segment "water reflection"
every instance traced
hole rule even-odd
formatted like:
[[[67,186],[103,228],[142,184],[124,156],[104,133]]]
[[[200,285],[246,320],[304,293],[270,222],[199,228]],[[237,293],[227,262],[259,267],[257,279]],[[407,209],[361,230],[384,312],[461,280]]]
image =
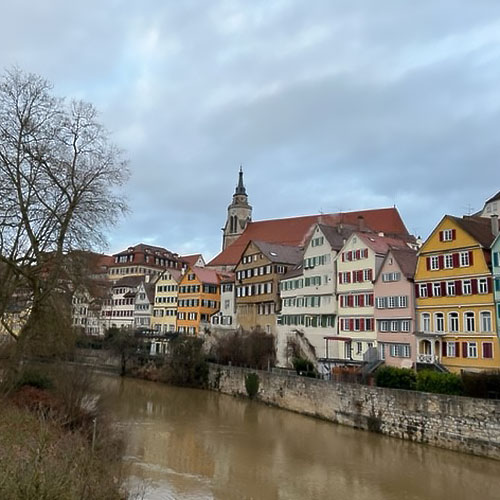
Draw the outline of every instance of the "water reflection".
[[[410,443],[336,425],[248,401],[204,391],[176,388],[143,381],[102,376],[102,391],[117,422],[124,429],[127,439],[127,459],[131,464],[131,478],[147,480],[149,487],[146,499],[247,499],[266,500],[321,499],[386,500],[407,499],[438,500],[450,496],[455,500],[500,498],[500,463],[493,461]]]

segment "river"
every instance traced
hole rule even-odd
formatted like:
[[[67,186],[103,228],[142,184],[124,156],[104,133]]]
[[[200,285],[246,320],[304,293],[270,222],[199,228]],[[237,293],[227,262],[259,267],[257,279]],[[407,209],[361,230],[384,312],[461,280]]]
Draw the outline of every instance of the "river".
[[[274,500],[400,500],[404,499],[419,500],[496,500],[500,498],[500,463],[495,461],[403,441],[341,426],[253,402],[207,391],[180,388],[139,380],[102,375],[101,380],[101,393],[114,421],[126,439],[126,461],[131,488],[143,491],[145,500],[169,499]]]

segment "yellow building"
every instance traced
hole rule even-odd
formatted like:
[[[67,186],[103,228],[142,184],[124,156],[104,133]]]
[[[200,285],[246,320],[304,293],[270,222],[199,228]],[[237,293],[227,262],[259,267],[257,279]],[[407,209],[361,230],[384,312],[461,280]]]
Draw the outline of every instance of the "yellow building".
[[[211,316],[219,310],[220,302],[220,277],[216,270],[194,266],[188,267],[179,284],[177,322],[177,329],[180,333],[197,334],[210,326],[210,322]]]
[[[162,273],[155,285],[155,294],[153,311],[153,315],[151,319],[151,328],[160,333],[176,332],[177,328],[177,313],[178,291],[178,286],[182,276],[180,270],[170,269]]]
[[[459,218],[446,215],[440,222],[419,251],[415,277],[417,320],[417,363],[420,369],[425,365],[438,364],[455,373],[462,370],[477,371],[488,369],[500,368],[500,349],[497,335],[491,271],[490,246],[494,238],[489,220],[478,217],[467,217]]]

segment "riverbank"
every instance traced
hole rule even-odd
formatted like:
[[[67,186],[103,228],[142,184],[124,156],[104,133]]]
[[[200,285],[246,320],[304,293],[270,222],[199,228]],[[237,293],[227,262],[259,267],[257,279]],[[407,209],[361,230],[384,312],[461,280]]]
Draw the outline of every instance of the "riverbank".
[[[245,382],[248,373],[257,373],[259,377],[259,388],[256,399],[266,404],[316,418],[401,439],[484,457],[500,460],[500,401],[376,387],[347,383],[338,383],[278,373],[220,365],[210,364],[209,375],[209,389],[230,395],[248,397]],[[80,360],[108,369],[118,364],[107,353],[103,352],[97,356],[87,355]]]
[[[259,388],[256,399],[264,403],[299,413],[320,418],[335,423],[379,433],[389,436],[457,451],[500,460],[500,401],[461,397],[367,386],[357,384],[339,383],[229,366],[210,365],[210,386],[212,390],[235,396],[247,396],[245,380],[249,373],[257,373],[259,378]]]

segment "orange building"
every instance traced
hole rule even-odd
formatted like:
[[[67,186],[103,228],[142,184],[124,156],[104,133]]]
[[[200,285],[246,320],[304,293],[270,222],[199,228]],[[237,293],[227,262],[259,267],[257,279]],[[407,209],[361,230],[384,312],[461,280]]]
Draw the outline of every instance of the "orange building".
[[[188,267],[179,284],[177,316],[177,329],[180,333],[197,334],[204,331],[204,327],[210,327],[210,317],[219,310],[220,302],[220,277],[216,270],[193,266],[194,267]]]

